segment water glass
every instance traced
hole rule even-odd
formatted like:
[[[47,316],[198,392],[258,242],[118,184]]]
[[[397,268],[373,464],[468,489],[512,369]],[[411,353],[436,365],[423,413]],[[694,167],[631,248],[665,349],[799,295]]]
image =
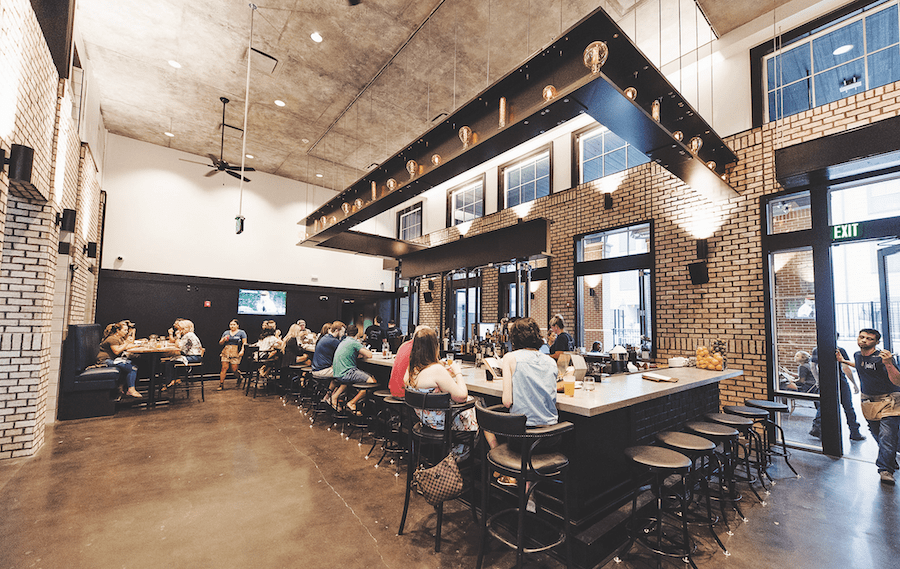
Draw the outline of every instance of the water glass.
[[[595,387],[595,381],[593,376],[588,376],[586,375],[583,379],[583,387],[584,391],[593,391]]]

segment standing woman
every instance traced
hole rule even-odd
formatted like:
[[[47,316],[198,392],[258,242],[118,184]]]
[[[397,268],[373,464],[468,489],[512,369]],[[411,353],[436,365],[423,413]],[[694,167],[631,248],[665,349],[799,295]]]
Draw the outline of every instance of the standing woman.
[[[219,344],[224,346],[221,353],[221,359],[222,365],[220,375],[220,383],[217,391],[224,391],[224,383],[225,377],[229,369],[234,373],[237,379],[237,387],[241,387],[242,377],[238,368],[244,353],[244,349],[247,343],[247,336],[245,332],[239,328],[238,320],[234,319],[229,322],[229,329],[225,331],[220,339]]]

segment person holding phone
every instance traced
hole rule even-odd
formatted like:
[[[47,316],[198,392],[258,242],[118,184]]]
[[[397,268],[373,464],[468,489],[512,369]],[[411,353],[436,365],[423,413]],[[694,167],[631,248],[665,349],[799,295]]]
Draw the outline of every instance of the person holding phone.
[[[836,351],[836,359],[841,364],[846,364],[856,369],[860,382],[863,414],[871,432],[879,447],[879,452],[875,462],[882,484],[892,485],[895,483],[894,473],[899,469],[896,455],[900,433],[900,371],[894,355],[888,350],[877,350],[877,345],[881,338],[881,333],[873,329],[864,329],[859,332],[857,343],[860,349],[855,354],[852,362],[843,357],[840,351]]]
[[[244,349],[247,343],[247,334],[240,328],[238,320],[234,319],[229,322],[229,329],[225,331],[220,339],[219,344],[224,346],[221,353],[221,359],[222,365],[220,375],[220,383],[217,391],[224,391],[224,380],[229,369],[234,373],[237,379],[237,387],[240,387],[242,380],[242,376],[238,368],[244,353]]]
[[[134,346],[135,326],[130,320],[124,320],[117,323],[108,325],[104,331],[104,337],[100,344],[97,359],[97,365],[118,368],[122,384],[119,389],[127,388],[125,395],[135,398],[143,397],[136,389],[137,369],[127,357],[127,350]]]

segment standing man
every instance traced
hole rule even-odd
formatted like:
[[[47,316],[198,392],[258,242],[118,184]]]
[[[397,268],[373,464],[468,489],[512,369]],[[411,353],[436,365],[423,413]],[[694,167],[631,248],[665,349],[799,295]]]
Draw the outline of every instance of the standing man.
[[[550,347],[550,355],[554,360],[558,360],[562,352],[574,351],[574,340],[569,334],[565,332],[565,325],[563,317],[559,314],[555,314],[549,322],[550,330],[555,334],[556,338]]]
[[[867,438],[860,432],[860,428],[853,405],[851,390],[848,379],[853,377],[853,372],[851,367],[847,364],[841,364],[839,367],[839,385],[840,403],[844,410],[846,418],[847,424],[850,430],[850,439],[853,441],[861,441]],[[816,438],[821,438],[821,411],[818,400],[815,403],[817,411],[809,434]],[[818,369],[818,363],[817,348],[813,350],[811,360],[814,370]],[[838,351],[843,359],[848,361],[849,357],[844,349],[839,347]],[[817,370],[814,375],[818,376]],[[856,392],[859,391],[857,387]]]
[[[879,451],[876,464],[882,484],[895,484],[894,472],[898,470],[896,454],[900,432],[900,371],[893,355],[887,350],[876,351],[876,347],[881,338],[881,333],[873,329],[863,329],[859,333],[857,342],[860,350],[855,353],[853,362],[848,361],[836,350],[837,361],[855,368],[859,377],[862,394],[862,409],[872,434],[879,446]]]
[[[373,324],[366,328],[365,333],[365,340],[368,345],[373,351],[377,351],[381,350],[383,342],[387,337],[386,333],[381,325],[382,323],[380,316],[375,316]]]

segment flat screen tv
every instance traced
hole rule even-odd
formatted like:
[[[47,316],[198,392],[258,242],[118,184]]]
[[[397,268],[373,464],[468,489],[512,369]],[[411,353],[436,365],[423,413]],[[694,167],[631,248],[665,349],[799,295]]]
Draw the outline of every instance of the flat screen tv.
[[[257,315],[278,316],[286,314],[286,291],[253,290],[247,289],[239,289],[237,313],[241,315]]]

